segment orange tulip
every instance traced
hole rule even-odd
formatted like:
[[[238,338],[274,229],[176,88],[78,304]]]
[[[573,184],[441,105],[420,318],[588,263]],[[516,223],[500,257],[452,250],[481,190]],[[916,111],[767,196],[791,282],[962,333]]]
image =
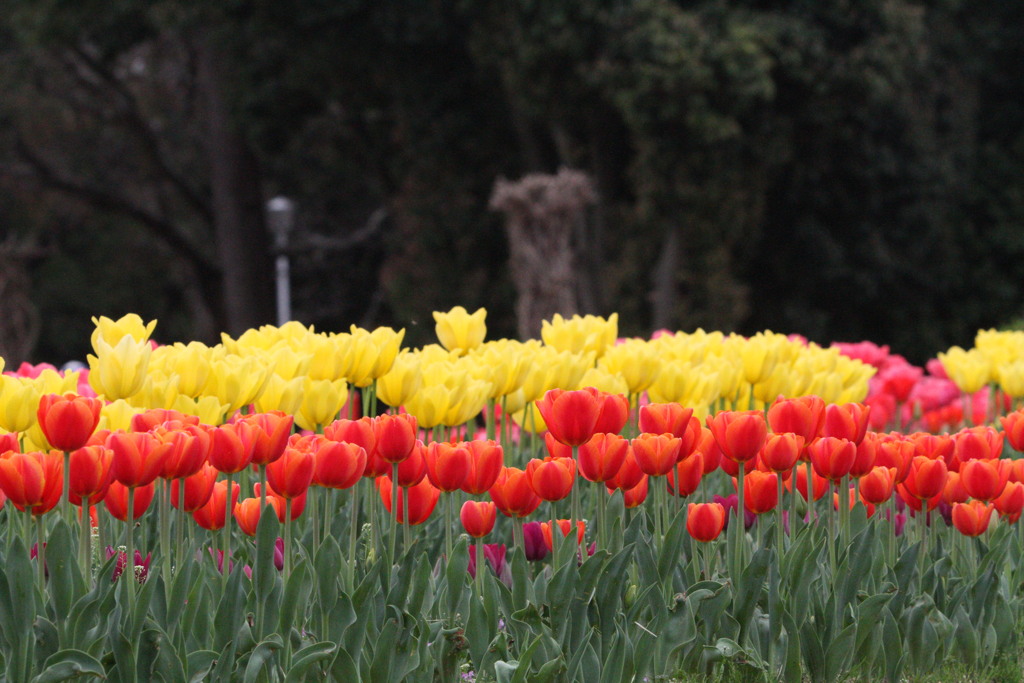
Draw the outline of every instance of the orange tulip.
[[[363,417],[357,420],[341,419],[336,420],[324,428],[324,436],[333,441],[357,444],[365,450],[368,458],[375,452],[376,440],[373,418]]]
[[[769,434],[760,452],[759,457],[761,461],[770,471],[780,473],[790,470],[796,463],[804,447],[804,438],[796,433],[785,432]]]
[[[461,489],[469,472],[471,457],[468,448],[462,443],[454,444],[446,442],[432,442],[425,449],[424,453],[428,475],[432,484],[443,492],[451,492]]]
[[[960,479],[964,487],[972,498],[986,502],[993,500],[1001,494],[1006,485],[1009,475],[1009,468],[1003,466],[999,460],[987,460],[973,459],[962,464],[960,470]]]
[[[210,463],[219,471],[226,474],[232,474],[242,471],[250,464],[253,454],[251,448],[253,441],[250,432],[256,428],[246,422],[236,422],[225,424],[212,429],[212,443],[208,458]]]
[[[287,515],[288,505],[288,499],[283,498],[273,487],[268,484],[267,489],[267,500],[275,499],[279,501],[280,505],[274,504],[274,508],[277,513],[279,521],[283,524]],[[291,520],[295,520],[302,516],[305,508],[308,496],[308,488],[307,491],[295,498],[291,499]],[[253,485],[254,497],[261,498],[261,487],[258,482]]]
[[[196,473],[184,478],[183,505],[179,503],[180,479],[171,480],[171,503],[173,507],[182,509],[186,512],[193,513],[206,504],[210,498],[219,473],[212,465],[204,464]]]
[[[694,449],[694,452],[700,452],[704,458],[704,475],[710,474],[718,468],[722,459],[721,451],[718,446],[710,429],[702,426],[701,435]]]
[[[896,482],[902,482],[909,474],[911,463],[916,452],[916,446],[913,442],[906,439],[901,435],[886,435],[879,437],[875,455],[875,465],[879,466],[892,467],[896,469]]]
[[[470,455],[470,463],[466,478],[462,486],[464,492],[474,495],[478,495],[486,492],[493,486],[501,472],[503,465],[503,447],[492,440],[481,440],[477,439],[467,443]]]
[[[418,439],[408,457],[398,465],[398,486],[407,488],[419,484],[427,475],[427,465],[425,455],[426,448]],[[394,473],[393,464],[389,464],[388,468],[384,475],[390,479]]]
[[[814,472],[823,478],[833,481],[837,481],[848,474],[856,457],[857,448],[854,442],[844,438],[829,437],[820,438],[808,447]]]
[[[878,435],[873,432],[867,432],[862,440],[857,446],[857,453],[850,471],[852,477],[860,477],[864,475],[874,467],[876,463],[879,440]]]
[[[953,436],[955,458],[951,469],[957,470],[962,469],[962,464],[972,460],[992,460],[1000,457],[1003,449],[1003,435],[992,428],[984,425],[963,430]]]
[[[324,439],[315,453],[315,463],[312,483],[323,487],[337,489],[346,489],[356,485],[365,470],[367,457],[365,449],[356,443],[342,442]]]
[[[681,439],[667,434],[656,434],[642,433],[631,441],[631,445],[637,464],[642,472],[651,476],[664,476],[673,469],[680,459]]]
[[[889,500],[893,493],[896,483],[896,468],[877,466],[871,469],[868,473],[859,478],[859,484],[861,496],[866,502],[879,505]]]
[[[9,500],[20,510],[29,510],[34,516],[43,514],[54,508],[62,496],[64,459],[60,451],[52,450],[43,452],[17,453],[13,451],[6,451],[0,458],[0,485]]]
[[[947,476],[947,468],[944,460],[931,460],[924,456],[915,456],[912,461],[908,476],[900,486],[904,488],[909,495],[920,500],[926,500],[936,497],[944,490]]]
[[[73,451],[85,445],[97,427],[103,402],[98,399],[79,396],[73,393],[65,393],[64,395],[50,394],[41,397],[37,411],[37,417],[40,428],[52,448],[63,451]]]
[[[294,417],[277,410],[264,413],[255,413],[240,417],[239,421],[248,422],[253,428],[249,434],[251,441],[249,448],[252,454],[250,463],[254,465],[266,465],[278,459],[285,450],[293,428]]]
[[[1001,495],[993,501],[995,507],[1002,517],[1013,523],[1018,521],[1024,508],[1024,483],[1016,482],[1008,482]]]
[[[1024,410],[1018,410],[1000,418],[1000,421],[1003,427],[1005,439],[1008,441],[1013,449],[1019,452],[1024,452]]]
[[[648,494],[649,486],[649,479],[648,475],[643,475],[637,485],[629,489],[623,490],[623,500],[625,509],[631,509],[637,507],[645,501]],[[609,493],[613,493],[615,489],[609,489]]]
[[[180,425],[199,425],[199,417],[184,414],[178,411],[170,409],[150,409],[140,413],[133,415],[130,421],[130,432],[147,432],[166,423],[176,423]]]
[[[942,501],[951,506],[956,503],[966,502],[971,496],[964,487],[959,473],[950,471],[947,475],[946,483],[942,495]]]
[[[111,473],[113,478],[127,487],[137,487],[149,484],[163,471],[165,458],[172,448],[171,444],[163,442],[150,432],[126,432],[119,430],[110,434],[107,440],[107,445],[113,452],[111,464]]]
[[[374,426],[374,433],[376,444],[376,452],[380,458],[389,463],[400,463],[409,457],[416,445],[417,437],[417,420],[413,415],[406,413],[399,414],[387,414],[377,417]]]
[[[707,419],[707,424],[723,456],[737,462],[745,462],[756,457],[767,437],[767,425],[762,411],[723,411]]]
[[[858,501],[856,491],[852,488],[847,488],[847,501],[848,509],[853,510]],[[871,517],[875,512],[875,506],[871,503],[867,501],[861,495],[860,502],[866,507],[867,517]],[[841,492],[833,492],[833,509],[838,510],[841,497]]]
[[[957,503],[953,506],[952,519],[954,527],[963,534],[970,537],[979,536],[987,530],[993,508],[992,504],[987,504],[979,500],[973,500],[966,503]]]
[[[629,402],[624,395],[604,392],[598,392],[598,402],[600,407],[597,420],[594,426],[594,434],[600,433],[619,434],[628,420],[629,414]]]
[[[69,495],[74,503],[74,497],[78,497],[79,501],[87,500],[89,504],[94,504],[102,500],[111,480],[111,462],[114,454],[109,448],[100,445],[82,447],[71,452],[69,456]]]
[[[824,425],[825,413],[825,405],[823,400],[816,396],[806,396],[797,398],[776,400],[768,410],[767,419],[772,431],[776,433],[791,433],[802,437],[805,446],[819,436]]]
[[[489,534],[493,528],[496,520],[497,506],[492,502],[465,501],[460,511],[460,520],[467,534],[475,538],[481,538]]]
[[[700,542],[709,542],[715,540],[722,533],[726,520],[726,514],[724,506],[719,503],[689,503],[688,508],[686,528],[691,537]]]
[[[643,478],[647,476],[639,467],[632,446],[629,446],[622,464],[615,476],[605,482],[607,488],[623,490],[624,492],[637,486]]]
[[[573,391],[558,389],[551,389],[535,403],[549,431],[558,442],[570,446],[578,446],[586,442],[593,436],[602,407],[598,391],[592,387]]]
[[[541,522],[541,528],[545,543],[549,550],[553,550],[553,538],[551,524],[548,522]],[[567,519],[556,520],[561,536],[566,539],[569,535],[571,530],[571,521]],[[584,540],[586,524],[582,519],[576,522],[577,531],[576,538],[577,545],[582,545]]]
[[[692,415],[694,409],[674,403],[653,403],[640,407],[639,414],[639,427],[641,432],[657,434],[669,434],[673,436],[682,438],[684,433],[688,429]]]
[[[262,511],[259,497],[249,497],[236,504],[233,510],[233,515],[242,531],[249,536],[255,536]],[[266,499],[268,504],[274,508],[278,518],[284,518],[284,505],[283,500],[275,496],[268,496]]]
[[[161,476],[167,479],[177,479],[187,477],[198,471],[207,461],[212,445],[212,437],[208,427],[194,425],[183,425],[171,430],[162,430],[159,426],[152,431],[161,441],[171,445],[164,459]]]
[[[612,478],[617,474],[623,463],[629,450],[630,444],[628,440],[616,434],[606,433],[597,433],[587,442],[579,447],[578,456],[578,463],[579,473],[589,481],[602,483]]]
[[[745,477],[744,496],[745,508],[755,514],[759,515],[774,509],[778,503],[777,474],[755,470]]]
[[[829,481],[821,476],[814,470],[812,465],[812,493],[815,501],[820,500],[825,494],[829,487]],[[796,473],[797,483],[796,481],[797,489],[805,501],[808,499],[806,466],[798,466],[792,471]],[[788,491],[792,491],[792,477],[788,477],[784,479],[784,485]]]
[[[513,517],[524,517],[529,515],[540,505],[541,501],[530,485],[527,473],[520,469],[512,467],[504,467],[493,485],[489,490],[489,495],[503,514]]]
[[[128,502],[128,488],[117,481],[113,481],[108,488],[104,500],[108,512],[115,518],[123,522],[127,522]],[[156,487],[154,481],[146,485],[135,487],[133,502],[133,519],[138,520],[148,509],[155,495]],[[222,507],[221,516],[225,513]]]
[[[267,464],[267,482],[285,500],[297,498],[306,492],[311,482],[315,465],[315,453],[322,437],[315,435],[305,436],[295,435],[288,443],[280,457]]]
[[[947,434],[938,435],[922,432],[910,434],[909,439],[914,443],[917,454],[933,459],[941,459],[947,464],[947,470],[953,461],[955,450],[955,444],[952,438]]]
[[[863,439],[867,429],[870,407],[860,403],[847,403],[842,405],[836,404],[830,404],[826,406],[824,424],[821,431],[822,436],[840,438],[859,444]]]
[[[225,526],[227,501],[227,480],[215,482],[209,501],[193,513],[193,518],[200,527],[210,531],[216,531],[221,529]],[[232,482],[231,499],[233,509],[240,494],[240,485],[236,482]]]
[[[695,452],[677,463],[667,476],[667,482],[669,493],[680,496],[688,496],[697,490],[704,473],[703,461],[704,455],[699,452]]]
[[[440,495],[440,490],[433,486],[425,476],[418,484],[408,488],[408,517],[404,508],[403,495],[398,496],[398,507],[394,513],[398,522],[403,524],[418,525],[427,520],[435,507]],[[386,477],[379,477],[376,481],[379,494],[388,513],[392,513],[392,482]]]
[[[569,496],[575,482],[576,464],[574,460],[563,458],[549,458],[541,459],[533,459],[528,462],[526,472],[529,483],[535,494],[543,500],[550,502],[561,500]]]

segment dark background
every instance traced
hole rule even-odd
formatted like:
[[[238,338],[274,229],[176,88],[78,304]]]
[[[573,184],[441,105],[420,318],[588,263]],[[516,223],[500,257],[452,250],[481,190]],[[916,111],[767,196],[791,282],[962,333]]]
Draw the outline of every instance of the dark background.
[[[1001,0],[813,0],[724,2],[614,1],[421,2],[337,0],[270,1],[11,0],[0,17],[0,347],[9,368],[23,360],[61,362],[86,355],[92,315],[133,312],[158,321],[158,341],[205,340],[275,321],[272,244],[263,207],[268,198],[286,194],[299,208],[291,249],[294,318],[325,331],[386,325],[406,328],[409,346],[433,341],[432,309],[488,307],[489,339],[517,334],[505,215],[487,207],[496,180],[572,168],[587,173],[598,196],[573,234],[575,309],[582,313],[620,313],[620,332],[643,335],[659,328],[798,332],[822,343],[871,339],[919,362],[953,344],[970,345],[977,328],[1012,324],[1020,314],[1024,259],[1024,3]]]

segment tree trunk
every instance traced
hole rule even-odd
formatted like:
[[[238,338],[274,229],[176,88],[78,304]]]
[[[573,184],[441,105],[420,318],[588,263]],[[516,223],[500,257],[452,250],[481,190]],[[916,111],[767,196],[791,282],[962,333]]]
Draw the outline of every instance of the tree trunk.
[[[198,81],[206,111],[207,125],[207,148],[213,204],[215,245],[222,272],[222,310],[219,315],[228,334],[239,335],[247,329],[274,322],[275,318],[271,241],[266,224],[261,187],[261,173],[254,154],[234,123],[225,87],[230,77],[230,65],[226,63],[213,37],[207,33],[199,40],[198,57]]]

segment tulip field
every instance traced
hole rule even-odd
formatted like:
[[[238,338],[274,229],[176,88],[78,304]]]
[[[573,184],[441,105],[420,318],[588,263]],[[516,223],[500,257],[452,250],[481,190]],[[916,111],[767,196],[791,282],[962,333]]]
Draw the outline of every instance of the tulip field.
[[[950,348],[921,368],[870,342],[823,345],[766,331],[749,338],[701,330],[619,339],[616,317],[552,317],[537,340],[486,340],[486,311],[434,313],[438,344],[403,348],[403,332],[385,328],[325,334],[295,322],[248,331],[218,344],[154,342],[155,320],[97,318],[87,370],[65,372],[46,365],[7,367],[0,385],[0,680],[45,683],[68,680],[145,681],[532,682],[704,681],[1021,681],[1024,602],[1024,332],[979,331],[972,349]]]

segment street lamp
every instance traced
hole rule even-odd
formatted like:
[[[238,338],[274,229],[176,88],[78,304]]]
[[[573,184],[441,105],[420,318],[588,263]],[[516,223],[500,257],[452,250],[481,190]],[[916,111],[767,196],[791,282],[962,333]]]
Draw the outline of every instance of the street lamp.
[[[290,270],[289,258],[287,253],[290,235],[294,228],[296,210],[294,201],[284,196],[276,196],[267,201],[266,206],[268,226],[274,237],[274,244],[276,256],[276,298],[278,326],[282,326],[291,319]]]

